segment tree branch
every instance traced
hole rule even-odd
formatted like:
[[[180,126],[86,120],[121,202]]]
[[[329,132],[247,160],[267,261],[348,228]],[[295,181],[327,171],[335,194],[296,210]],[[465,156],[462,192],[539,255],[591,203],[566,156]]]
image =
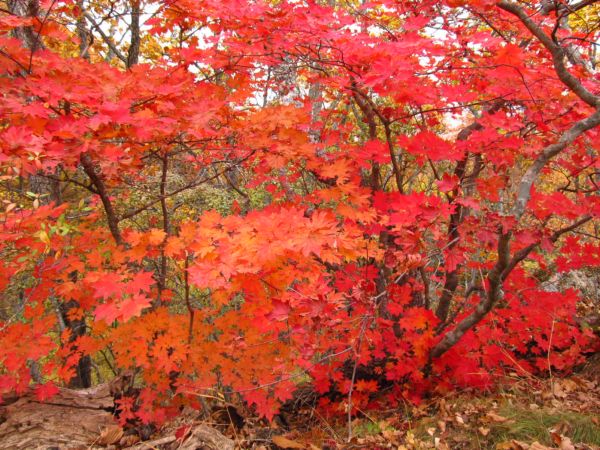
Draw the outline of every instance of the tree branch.
[[[505,269],[503,275],[503,279],[506,279],[510,273],[516,266],[519,263],[527,257],[531,251],[539,245],[541,241],[538,241],[516,252]],[[556,231],[550,236],[549,240],[554,243],[564,234],[574,230],[580,226],[588,222],[592,219],[592,215],[586,215],[581,219],[566,227],[560,229]]]
[[[442,339],[432,350],[430,354],[432,358],[437,358],[443,354],[459,341],[461,337],[483,319],[491,310],[498,301],[503,297],[502,288],[503,283],[517,265],[519,263],[528,256],[531,251],[540,244],[540,241],[530,245],[516,252],[511,259],[510,254],[510,246],[511,232],[501,234],[498,245],[498,259],[496,264],[492,270],[488,275],[489,287],[487,294],[474,311],[457,325],[455,329],[446,334]],[[591,220],[592,215],[586,215],[577,221],[554,232],[550,237],[550,241],[554,243],[564,234],[572,231]]]
[[[94,18],[88,12],[84,12],[84,16],[99,33],[103,40],[118,59],[127,64],[127,59],[112,41],[110,37],[106,35],[106,34],[99,25],[96,23]]]
[[[93,161],[88,153],[83,153],[80,158],[83,169],[88,176],[101,200],[106,214],[109,228],[112,235],[115,241],[118,245],[122,245],[123,241],[118,225],[119,221],[105,186],[104,182],[96,171]]]
[[[459,341],[463,335],[483,319],[503,296],[502,287],[503,279],[502,275],[509,264],[510,260],[510,242],[512,235],[511,231],[506,233],[501,233],[498,243],[498,258],[495,265],[488,275],[489,288],[487,294],[477,306],[475,310],[465,318],[451,331],[446,334],[439,343],[434,346],[430,353],[430,358],[437,358],[441,356]]]
[[[518,189],[516,203],[514,209],[514,216],[518,219],[523,215],[527,203],[530,197],[531,188],[533,184],[546,164],[555,156],[576,140],[583,133],[599,125],[600,125],[600,109],[593,114],[577,122],[568,130],[564,133],[556,143],[547,146],[528,169],[521,180]]]
[[[600,97],[595,95],[583,86],[579,80],[569,72],[564,63],[565,53],[564,49],[553,41],[551,37],[546,34],[530,17],[521,7],[507,0],[502,0],[496,5],[500,8],[516,16],[523,24],[542,44],[551,54],[555,70],[560,80],[574,93],[583,101],[594,108],[600,108]]]
[[[165,199],[178,194],[186,190],[194,188],[217,178],[223,174],[231,170],[236,165],[232,165],[220,172],[216,173],[216,174],[186,185],[171,192],[160,195],[155,199],[140,207],[125,213],[118,218],[118,222],[129,219],[146,210]],[[237,162],[239,163],[249,158],[254,152],[253,152],[241,161]]]
[[[138,63],[141,40],[140,37],[140,27],[139,23],[140,19],[140,0],[132,0],[131,5],[131,19],[130,32],[131,36],[126,63],[128,69],[129,68]]]

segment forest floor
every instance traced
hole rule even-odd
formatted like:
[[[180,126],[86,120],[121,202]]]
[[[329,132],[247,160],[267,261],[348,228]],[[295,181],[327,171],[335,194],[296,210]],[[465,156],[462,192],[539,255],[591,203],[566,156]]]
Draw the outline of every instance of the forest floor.
[[[384,411],[370,411],[352,419],[350,426],[345,418],[325,419],[309,402],[284,414],[283,421],[277,420],[270,425],[252,416],[242,408],[216,406],[209,418],[190,410],[158,430],[150,430],[140,441],[140,430],[122,429],[114,423],[106,407],[113,399],[101,389],[85,392],[65,390],[57,399],[45,404],[22,398],[0,408],[0,449],[95,449],[222,450],[245,449],[263,450],[280,449],[397,449],[401,450],[434,449],[446,450],[459,449],[537,450],[552,449],[568,450],[581,449],[600,449],[600,355],[596,355],[581,371],[566,378],[519,378],[504,389],[486,393],[470,391],[457,392],[431,399],[419,405]],[[350,428],[353,436],[348,440]]]
[[[331,422],[315,416],[314,411],[304,411],[305,417],[312,417],[312,421],[298,419],[292,430],[271,438],[275,446],[261,445],[254,441],[257,432],[248,426],[244,440],[238,437],[239,448],[251,448],[264,450],[272,448],[305,449],[396,449],[400,450],[433,449],[447,450],[458,449],[537,450],[552,449],[568,450],[581,449],[600,449],[600,356],[580,372],[566,378],[520,378],[509,387],[492,393],[467,391],[457,392],[433,399],[418,406],[406,407],[403,411],[395,410],[366,413],[354,419],[351,426],[353,437],[348,441],[349,428],[346,420]]]

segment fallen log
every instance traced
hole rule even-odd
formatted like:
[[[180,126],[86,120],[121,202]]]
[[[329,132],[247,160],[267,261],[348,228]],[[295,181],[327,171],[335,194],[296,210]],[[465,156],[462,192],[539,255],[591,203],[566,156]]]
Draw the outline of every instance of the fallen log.
[[[134,450],[163,449],[193,450],[200,448],[215,450],[234,450],[234,442],[215,429],[202,424],[193,424],[183,440],[179,442],[174,435],[158,436],[153,440],[142,442],[136,442],[139,438],[133,439],[131,447],[124,443],[130,441],[117,424],[113,415],[114,397],[110,384],[104,384],[91,388],[82,390],[60,389],[58,394],[44,402],[39,401],[32,391],[18,398],[4,399],[4,404],[0,404],[0,450],[74,450],[112,448],[128,448]]]
[[[21,397],[8,400],[4,405],[0,404],[0,449],[45,449],[52,448],[62,450],[89,448],[98,437],[102,429],[115,424],[112,411],[114,401],[107,384],[103,384],[92,388],[82,390],[60,389],[58,394],[45,402],[39,401],[32,391]]]

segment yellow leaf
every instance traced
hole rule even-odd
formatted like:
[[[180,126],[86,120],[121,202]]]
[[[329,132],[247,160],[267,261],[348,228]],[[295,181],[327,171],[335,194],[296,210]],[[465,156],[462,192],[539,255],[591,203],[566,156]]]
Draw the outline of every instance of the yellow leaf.
[[[44,230],[42,230],[38,232],[37,235],[41,242],[45,243],[46,245],[50,245],[51,243],[50,239],[46,231]]]

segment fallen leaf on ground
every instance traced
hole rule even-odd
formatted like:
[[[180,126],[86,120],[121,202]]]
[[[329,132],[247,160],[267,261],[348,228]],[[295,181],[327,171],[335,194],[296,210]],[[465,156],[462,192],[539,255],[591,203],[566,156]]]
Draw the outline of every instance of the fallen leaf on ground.
[[[279,447],[285,449],[305,449],[305,445],[302,444],[298,442],[287,438],[283,436],[275,436],[272,438],[272,442]]]
[[[488,412],[486,416],[489,419],[494,422],[503,423],[508,421],[509,419],[493,412]]]
[[[117,425],[113,425],[115,426],[110,426],[103,429],[101,433],[97,443],[101,445],[111,445],[116,443],[120,441],[123,436],[123,429]]]

